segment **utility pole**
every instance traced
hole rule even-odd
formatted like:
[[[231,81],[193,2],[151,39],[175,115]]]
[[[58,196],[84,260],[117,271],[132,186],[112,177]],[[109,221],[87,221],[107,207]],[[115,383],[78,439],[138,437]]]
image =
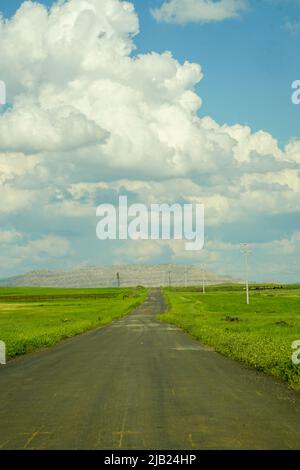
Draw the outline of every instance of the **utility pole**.
[[[169,289],[171,286],[171,271],[168,272],[169,280]]]
[[[119,289],[120,287],[120,275],[118,271],[116,275],[117,279],[117,285]]]
[[[187,287],[187,266],[185,266],[184,277],[184,283],[186,289]]]
[[[246,294],[246,302],[248,306],[250,304],[249,291],[249,286],[248,263],[248,257],[251,253],[251,250],[248,244],[246,243],[244,243],[240,245],[240,251],[244,254],[245,270],[245,274]]]
[[[203,294],[205,294],[205,277],[204,264],[202,267],[202,286]]]

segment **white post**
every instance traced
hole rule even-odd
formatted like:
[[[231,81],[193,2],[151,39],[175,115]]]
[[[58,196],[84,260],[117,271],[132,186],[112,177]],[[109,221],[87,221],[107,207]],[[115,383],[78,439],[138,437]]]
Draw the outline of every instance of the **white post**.
[[[241,244],[240,247],[241,252],[244,254],[245,268],[245,274],[246,294],[246,302],[248,306],[250,304],[249,289],[249,278],[248,261],[248,257],[251,253],[251,249],[249,248],[248,244]]]
[[[248,306],[250,304],[249,293],[249,288],[248,271],[248,253],[245,253],[245,269],[246,287],[246,300]]]
[[[0,341],[0,365],[5,365],[6,363],[6,346],[4,342],[2,341]]]

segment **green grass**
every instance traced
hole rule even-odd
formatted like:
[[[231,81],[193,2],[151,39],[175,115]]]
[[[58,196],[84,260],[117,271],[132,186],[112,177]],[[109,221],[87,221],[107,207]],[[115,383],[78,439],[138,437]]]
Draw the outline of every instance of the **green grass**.
[[[129,313],[145,299],[147,293],[146,289],[125,288],[119,289],[67,289],[45,288],[14,288],[2,287],[0,291],[0,339],[6,343],[8,359],[37,349],[51,346],[60,341],[78,334],[104,325]]]
[[[245,293],[241,286],[222,286],[208,288],[204,296],[199,288],[185,289],[163,289],[168,305],[168,309],[166,313],[160,316],[160,320],[177,325],[204,343],[215,348],[215,350],[227,356],[240,361],[249,366],[286,381],[295,389],[300,389],[300,367],[293,364],[291,358],[293,351],[291,347],[292,342],[300,339],[300,286],[285,286],[279,289],[261,290],[251,290],[251,303],[248,307],[245,302]]]

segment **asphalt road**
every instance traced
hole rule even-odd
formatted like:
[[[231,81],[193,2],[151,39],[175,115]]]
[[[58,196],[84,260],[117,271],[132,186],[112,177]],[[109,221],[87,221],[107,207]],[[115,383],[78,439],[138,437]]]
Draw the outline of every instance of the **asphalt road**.
[[[300,449],[300,395],[288,390],[285,385],[219,355],[212,350],[201,345],[179,329],[156,321],[155,316],[164,308],[160,291],[154,289],[145,303],[132,314],[103,328],[66,341],[50,349],[31,354],[10,362],[7,366],[0,368],[0,449],[232,449]]]

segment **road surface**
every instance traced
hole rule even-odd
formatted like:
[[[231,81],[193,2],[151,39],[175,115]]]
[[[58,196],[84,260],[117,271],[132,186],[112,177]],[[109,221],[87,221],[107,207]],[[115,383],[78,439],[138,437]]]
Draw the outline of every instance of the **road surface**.
[[[130,315],[105,327],[68,340],[50,349],[37,352],[9,362],[7,366],[0,368],[0,449],[7,449],[266,449],[300,449],[300,395],[288,390],[285,385],[219,355],[209,348],[203,346],[175,327],[156,321],[155,316],[163,310],[163,300],[159,290],[153,290],[145,303]]]

